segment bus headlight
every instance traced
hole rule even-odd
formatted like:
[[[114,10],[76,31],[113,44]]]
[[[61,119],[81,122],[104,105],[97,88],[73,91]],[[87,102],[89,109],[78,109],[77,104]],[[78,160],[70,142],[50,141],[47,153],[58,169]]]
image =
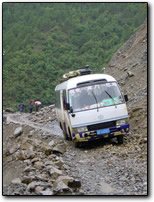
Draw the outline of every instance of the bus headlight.
[[[118,126],[126,124],[126,119],[124,119],[116,121],[116,126]]]
[[[77,132],[86,132],[87,131],[87,127],[79,127],[81,128],[77,128]]]

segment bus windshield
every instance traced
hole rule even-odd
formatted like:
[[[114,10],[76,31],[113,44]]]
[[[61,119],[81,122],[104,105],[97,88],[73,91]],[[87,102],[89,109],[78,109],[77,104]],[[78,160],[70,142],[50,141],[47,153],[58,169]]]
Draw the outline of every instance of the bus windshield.
[[[120,104],[124,102],[122,95],[116,82],[109,82],[107,83],[101,83],[93,85],[75,88],[69,90],[69,101],[70,105],[73,110],[73,112],[76,112],[91,109],[97,108],[110,106]]]

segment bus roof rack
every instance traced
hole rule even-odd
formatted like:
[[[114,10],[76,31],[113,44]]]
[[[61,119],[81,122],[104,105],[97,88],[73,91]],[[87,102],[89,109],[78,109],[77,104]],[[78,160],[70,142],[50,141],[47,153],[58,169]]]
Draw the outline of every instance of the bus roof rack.
[[[70,72],[63,75],[62,80],[63,81],[65,81],[71,78],[79,76],[91,74],[92,70],[90,68],[89,70],[89,65],[86,65],[85,69],[79,69],[74,71],[70,71]]]
[[[90,69],[80,69],[79,72],[80,70],[80,75],[86,75],[91,74],[92,70]]]

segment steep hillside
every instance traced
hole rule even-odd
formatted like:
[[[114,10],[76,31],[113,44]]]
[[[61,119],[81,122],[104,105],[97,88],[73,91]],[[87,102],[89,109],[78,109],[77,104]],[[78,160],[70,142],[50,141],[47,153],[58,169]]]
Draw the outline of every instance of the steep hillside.
[[[147,133],[147,21],[145,21],[139,28],[137,32],[131,36],[129,40],[116,52],[110,61],[108,66],[106,69],[106,73],[113,75],[119,82],[122,89],[125,94],[128,94],[129,101],[128,102],[128,109],[129,111],[131,128],[135,131],[142,131],[143,135]]]
[[[103,67],[107,65],[112,56],[118,48],[122,46],[127,39],[132,35],[143,22],[147,15],[147,3],[59,3],[17,3],[5,2],[3,5],[3,104],[4,108],[9,107],[13,107],[17,112],[17,107],[21,100],[27,105],[30,99],[34,99],[41,100],[43,107],[54,103],[55,99],[54,89],[62,75],[66,72],[84,67],[87,63],[95,71],[100,72]]]

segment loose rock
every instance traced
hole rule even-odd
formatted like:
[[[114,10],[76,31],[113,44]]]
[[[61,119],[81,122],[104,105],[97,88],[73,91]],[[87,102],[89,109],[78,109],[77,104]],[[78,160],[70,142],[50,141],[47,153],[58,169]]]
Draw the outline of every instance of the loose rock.
[[[19,136],[23,133],[23,131],[22,127],[20,127],[16,128],[16,130],[14,132],[14,136],[15,138]]]

